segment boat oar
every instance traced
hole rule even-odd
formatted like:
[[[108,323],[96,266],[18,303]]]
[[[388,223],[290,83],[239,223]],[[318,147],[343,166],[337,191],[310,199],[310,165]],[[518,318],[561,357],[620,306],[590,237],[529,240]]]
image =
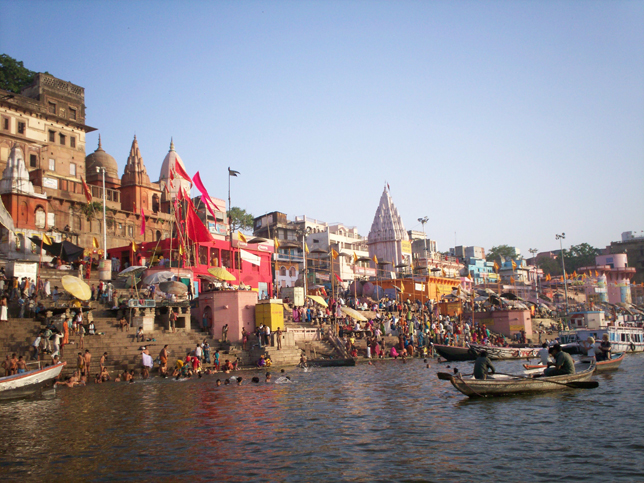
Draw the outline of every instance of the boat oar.
[[[555,381],[548,379],[546,380],[538,378],[533,378],[529,376],[524,376],[513,374],[501,373],[497,372],[496,374],[509,376],[522,379],[528,379],[536,381],[544,382],[562,385],[572,388],[581,389],[593,389],[598,387],[599,383],[596,381],[574,381],[566,383]]]

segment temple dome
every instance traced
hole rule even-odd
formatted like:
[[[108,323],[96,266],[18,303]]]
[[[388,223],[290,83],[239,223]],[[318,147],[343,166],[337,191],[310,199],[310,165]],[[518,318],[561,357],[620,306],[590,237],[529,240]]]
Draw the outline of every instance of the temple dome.
[[[101,167],[105,169],[107,177],[113,178],[118,180],[118,165],[114,158],[102,149],[101,139],[99,134],[98,147],[96,151],[86,156],[86,173],[88,178],[93,178],[96,174],[96,168]]]
[[[184,188],[189,195],[191,186],[190,182],[175,175],[174,177],[174,181],[170,183],[170,172],[172,167],[177,163],[187,172],[185,165],[179,155],[175,150],[173,141],[171,139],[170,149],[163,162],[160,172],[159,183],[167,184],[169,193],[174,197],[178,191],[180,187]]]

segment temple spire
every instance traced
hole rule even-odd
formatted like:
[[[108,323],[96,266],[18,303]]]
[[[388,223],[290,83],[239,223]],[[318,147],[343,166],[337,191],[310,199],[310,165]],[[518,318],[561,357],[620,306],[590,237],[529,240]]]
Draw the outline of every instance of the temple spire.
[[[170,151],[175,151],[173,140],[173,137],[171,137]]]
[[[99,134],[98,142],[98,146],[97,150],[102,150],[101,134]]]

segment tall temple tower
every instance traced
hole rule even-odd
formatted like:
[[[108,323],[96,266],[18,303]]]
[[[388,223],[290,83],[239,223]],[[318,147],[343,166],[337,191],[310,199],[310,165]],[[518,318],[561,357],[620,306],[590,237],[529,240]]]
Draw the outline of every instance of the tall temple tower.
[[[370,257],[376,256],[380,262],[387,261],[393,264],[385,268],[391,270],[397,265],[403,263],[411,264],[411,244],[401,218],[390,196],[387,188],[385,186],[368,236],[368,243]]]

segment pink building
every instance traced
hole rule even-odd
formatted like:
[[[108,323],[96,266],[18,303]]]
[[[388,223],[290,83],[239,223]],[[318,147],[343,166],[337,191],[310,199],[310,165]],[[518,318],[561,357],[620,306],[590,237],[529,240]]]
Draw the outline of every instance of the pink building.
[[[628,260],[626,254],[607,254],[596,256],[596,266],[579,268],[579,273],[586,275],[585,288],[585,293],[589,300],[595,299],[600,302],[609,302],[614,304],[621,303],[632,303],[630,283],[635,274],[636,270],[634,267],[628,267]]]

